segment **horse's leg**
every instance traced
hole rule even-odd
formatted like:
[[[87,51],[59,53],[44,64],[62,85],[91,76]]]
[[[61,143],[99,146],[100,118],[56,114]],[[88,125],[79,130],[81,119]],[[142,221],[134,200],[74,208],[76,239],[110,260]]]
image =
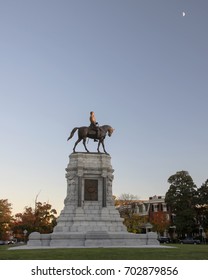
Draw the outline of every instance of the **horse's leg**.
[[[74,154],[75,153],[75,149],[77,145],[77,144],[83,139],[79,138],[78,139],[75,143],[73,150]]]
[[[100,148],[101,140],[99,140],[97,148],[98,153],[100,153],[99,146]]]
[[[106,154],[108,154],[105,149],[104,140],[103,138],[102,141],[101,141],[103,149]]]
[[[85,148],[85,149],[89,154],[89,151],[86,146],[86,138],[83,139],[83,144]]]

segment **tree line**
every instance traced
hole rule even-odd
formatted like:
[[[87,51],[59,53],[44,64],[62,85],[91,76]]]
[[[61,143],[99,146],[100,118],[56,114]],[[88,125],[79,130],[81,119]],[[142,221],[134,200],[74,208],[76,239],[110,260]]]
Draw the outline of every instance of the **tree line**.
[[[165,195],[165,202],[169,207],[171,215],[171,219],[167,220],[165,213],[158,213],[152,221],[149,220],[148,216],[140,216],[139,214],[135,214],[133,201],[135,200],[136,196],[132,195],[127,195],[124,200],[126,202],[132,203],[133,207],[129,208],[124,208],[122,215],[124,219],[124,223],[130,232],[140,233],[143,225],[149,222],[153,223],[153,230],[161,233],[165,231],[172,231],[176,232],[178,236],[191,236],[197,234],[208,233],[208,179],[199,187],[197,187],[189,173],[186,171],[179,171],[168,178],[169,188]],[[8,240],[13,236],[17,241],[24,240],[32,231],[37,231],[41,233],[51,233],[57,222],[57,211],[48,203],[35,201],[35,207],[25,207],[23,213],[18,213],[13,216],[12,213],[12,206],[7,199],[0,199],[0,240]],[[119,201],[115,199],[115,205]]]
[[[56,219],[57,210],[53,209],[51,204],[44,202],[45,203],[39,202],[35,202],[34,208],[30,207],[25,207],[23,213],[18,213],[12,216],[12,207],[11,203],[9,203],[7,199],[0,199],[0,240],[9,240],[14,239],[17,241],[25,241],[30,233],[34,231],[37,231],[41,233],[52,233],[53,229],[56,224]]]
[[[175,174],[169,177],[168,182],[170,186],[165,196],[165,201],[170,207],[172,215],[171,226],[175,227],[176,231],[179,236],[184,236],[186,235],[191,236],[198,233],[201,234],[208,231],[208,179],[199,187],[197,187],[189,173],[186,171],[180,171]]]
[[[197,187],[188,171],[179,171],[168,178],[169,188],[165,195],[165,202],[167,206],[169,217],[167,216],[166,212],[159,211],[154,213],[154,216],[150,218],[148,215],[145,216],[135,213],[136,196],[129,194],[123,194],[120,198],[116,200],[116,203],[126,205],[126,207],[121,207],[120,215],[124,218],[124,223],[127,227],[128,231],[136,233],[141,233],[144,229],[145,224],[149,222],[153,225],[153,231],[157,231],[162,236],[166,231],[173,239],[176,234],[178,237],[193,236],[195,235],[199,237],[208,234],[208,179],[199,187]]]

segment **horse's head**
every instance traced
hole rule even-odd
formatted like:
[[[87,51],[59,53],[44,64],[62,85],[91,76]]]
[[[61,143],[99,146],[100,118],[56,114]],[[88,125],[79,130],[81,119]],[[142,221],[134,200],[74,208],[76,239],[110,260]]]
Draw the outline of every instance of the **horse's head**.
[[[109,127],[108,131],[108,135],[110,138],[112,134],[115,129],[114,129],[111,127]]]

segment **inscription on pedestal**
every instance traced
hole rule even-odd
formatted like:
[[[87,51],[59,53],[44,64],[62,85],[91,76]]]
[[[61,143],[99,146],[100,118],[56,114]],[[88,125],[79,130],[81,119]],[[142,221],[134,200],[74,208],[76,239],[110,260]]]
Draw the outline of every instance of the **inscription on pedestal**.
[[[84,200],[89,201],[98,201],[98,180],[92,179],[85,179],[84,192]]]

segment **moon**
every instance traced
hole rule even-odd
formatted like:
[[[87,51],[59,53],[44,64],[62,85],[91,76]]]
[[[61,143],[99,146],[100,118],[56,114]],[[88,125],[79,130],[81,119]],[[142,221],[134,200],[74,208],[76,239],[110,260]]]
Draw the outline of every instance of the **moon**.
[[[185,17],[186,13],[184,12],[182,12],[182,16]]]

